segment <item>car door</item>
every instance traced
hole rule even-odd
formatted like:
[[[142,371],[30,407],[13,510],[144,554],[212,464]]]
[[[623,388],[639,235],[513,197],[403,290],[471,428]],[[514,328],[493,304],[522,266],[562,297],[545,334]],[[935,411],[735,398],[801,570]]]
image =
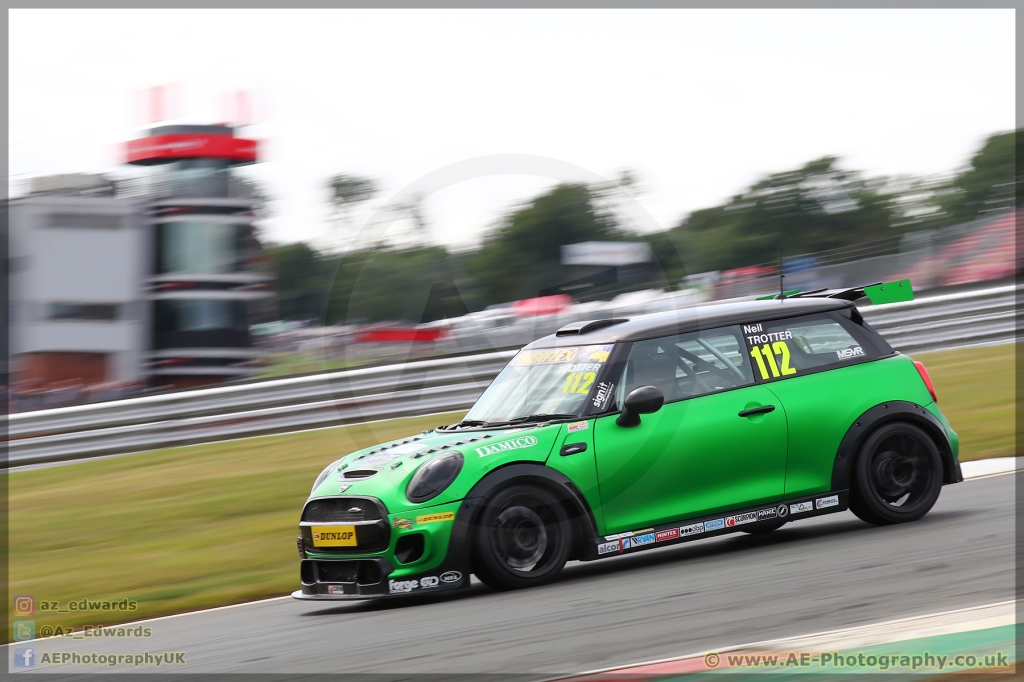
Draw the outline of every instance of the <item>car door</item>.
[[[784,491],[787,451],[787,425],[783,407],[767,387],[755,385],[750,361],[739,326],[734,326],[632,343],[616,396],[620,410],[626,394],[639,386],[654,385],[665,395],[665,405],[657,412],[643,416],[638,427],[617,426],[615,413],[595,419],[595,455],[606,533],[620,532],[683,518],[781,499]]]
[[[743,326],[756,380],[770,389],[786,408],[789,437],[785,496],[792,497],[831,490],[837,451],[848,430],[867,409],[892,399],[897,389],[893,384],[893,370],[873,360],[892,353],[890,348],[881,347],[846,313],[837,311],[760,322]],[[922,405],[931,398],[908,362],[906,384],[917,389],[917,402]]]

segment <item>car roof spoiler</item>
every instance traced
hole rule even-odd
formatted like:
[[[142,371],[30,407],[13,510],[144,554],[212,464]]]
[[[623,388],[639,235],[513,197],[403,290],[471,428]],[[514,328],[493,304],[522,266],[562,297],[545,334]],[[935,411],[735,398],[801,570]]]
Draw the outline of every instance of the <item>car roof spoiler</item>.
[[[910,280],[906,279],[886,283],[878,282],[871,284],[848,288],[836,289],[830,289],[824,288],[803,292],[796,290],[760,297],[755,300],[767,300],[793,298],[830,298],[853,301],[866,297],[875,305],[914,300],[914,295]]]

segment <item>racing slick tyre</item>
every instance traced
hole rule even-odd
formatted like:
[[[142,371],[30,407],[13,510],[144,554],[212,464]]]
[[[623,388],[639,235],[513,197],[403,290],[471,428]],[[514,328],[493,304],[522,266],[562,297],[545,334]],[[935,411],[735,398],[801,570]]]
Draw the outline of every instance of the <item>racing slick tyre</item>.
[[[514,485],[498,491],[487,502],[475,526],[472,547],[473,571],[482,582],[496,589],[516,589],[543,584],[555,578],[567,562],[572,543],[571,523],[563,507],[553,495],[542,488],[529,485]]]
[[[941,490],[943,467],[938,449],[928,434],[916,426],[901,421],[884,425],[872,433],[863,444],[855,463],[851,484],[850,509],[862,520],[877,525],[883,525],[913,521],[922,517],[932,508]]]

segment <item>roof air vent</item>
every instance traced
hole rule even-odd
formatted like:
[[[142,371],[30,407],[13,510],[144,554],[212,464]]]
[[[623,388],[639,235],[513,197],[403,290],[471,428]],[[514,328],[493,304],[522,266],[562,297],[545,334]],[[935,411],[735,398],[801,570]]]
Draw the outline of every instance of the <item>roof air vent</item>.
[[[625,322],[627,322],[629,318],[612,318],[608,319],[583,321],[568,324],[557,330],[555,335],[559,337],[564,336],[585,334],[591,331]]]

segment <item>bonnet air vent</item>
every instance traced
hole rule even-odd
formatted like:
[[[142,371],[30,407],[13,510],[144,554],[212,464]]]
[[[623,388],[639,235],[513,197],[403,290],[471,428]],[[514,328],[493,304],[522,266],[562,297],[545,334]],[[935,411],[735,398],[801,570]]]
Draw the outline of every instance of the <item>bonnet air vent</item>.
[[[343,475],[345,479],[363,479],[368,478],[378,473],[378,470],[370,469],[361,469],[346,471]]]
[[[559,337],[573,335],[581,335],[597,329],[629,321],[628,318],[610,318],[610,319],[583,321],[568,324],[557,330],[555,335]]]

